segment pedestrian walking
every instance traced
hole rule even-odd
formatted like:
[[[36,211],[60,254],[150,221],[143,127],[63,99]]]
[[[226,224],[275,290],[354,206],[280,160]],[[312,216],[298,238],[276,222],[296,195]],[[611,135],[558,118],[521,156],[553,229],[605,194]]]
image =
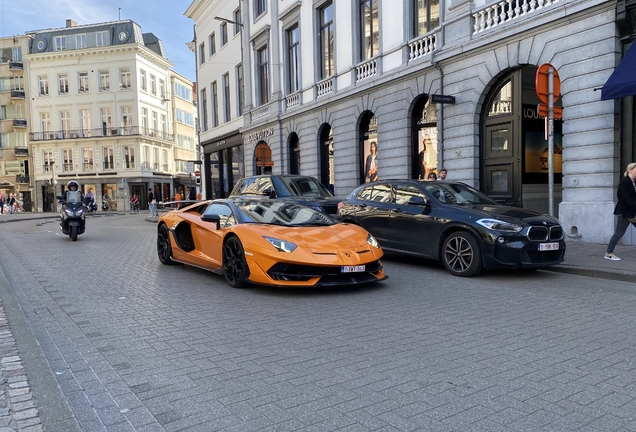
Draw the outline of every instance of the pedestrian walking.
[[[0,193],[0,214],[4,214],[4,207],[5,197],[3,192],[1,190]]]
[[[617,192],[618,201],[613,214],[618,216],[618,220],[616,226],[615,231],[609,242],[604,258],[608,260],[617,261],[621,259],[614,254],[614,248],[625,233],[630,224],[636,227],[636,184],[634,183],[636,179],[636,162],[628,163],[623,179],[619,184]]]
[[[148,199],[150,214],[151,217],[154,217],[155,215],[157,203],[155,195],[151,187],[148,190]]]
[[[445,168],[441,168],[439,172],[439,175],[437,180],[444,181],[446,180],[447,173],[447,169]]]
[[[9,197],[7,203],[10,215],[11,214],[12,214],[14,210],[14,208],[16,201],[15,197],[12,192],[11,194],[10,192]]]

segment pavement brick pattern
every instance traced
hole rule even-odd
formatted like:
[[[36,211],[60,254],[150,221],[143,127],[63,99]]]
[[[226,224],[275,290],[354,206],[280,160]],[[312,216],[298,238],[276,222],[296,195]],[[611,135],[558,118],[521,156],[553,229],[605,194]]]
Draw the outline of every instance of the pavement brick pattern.
[[[502,431],[636,431],[636,285],[547,272],[500,272],[469,280],[452,277],[435,264],[400,258],[385,260],[389,281],[370,287],[325,290],[231,289],[221,277],[191,267],[159,265],[155,253],[156,227],[141,216],[91,218],[86,232],[76,243],[59,234],[56,223],[26,222],[11,224],[11,236],[0,235],[0,268],[5,274],[81,431],[465,431],[469,430]]]
[[[0,298],[0,432],[22,431],[27,432],[42,432],[42,427],[38,411],[35,406],[32,393],[18,352],[18,348],[10,328]]]

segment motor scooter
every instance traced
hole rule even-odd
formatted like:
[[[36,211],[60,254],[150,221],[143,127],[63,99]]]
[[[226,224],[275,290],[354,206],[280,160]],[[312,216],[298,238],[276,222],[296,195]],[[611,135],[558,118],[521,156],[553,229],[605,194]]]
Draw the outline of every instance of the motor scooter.
[[[80,202],[67,202],[63,196],[57,196],[58,202],[63,205],[60,214],[60,228],[62,232],[70,237],[72,241],[76,241],[79,234],[83,234],[85,231],[85,217],[86,209],[84,203]]]

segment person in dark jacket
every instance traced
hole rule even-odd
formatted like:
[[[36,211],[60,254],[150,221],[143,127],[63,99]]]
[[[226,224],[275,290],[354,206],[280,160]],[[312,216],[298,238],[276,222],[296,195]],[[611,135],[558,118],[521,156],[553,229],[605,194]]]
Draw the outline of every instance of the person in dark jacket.
[[[619,184],[617,194],[618,200],[613,214],[618,216],[618,221],[614,233],[609,242],[604,258],[608,260],[617,261],[621,259],[613,253],[615,247],[626,231],[630,223],[636,227],[636,185],[634,182],[636,179],[636,162],[629,163],[624,174],[624,178]]]

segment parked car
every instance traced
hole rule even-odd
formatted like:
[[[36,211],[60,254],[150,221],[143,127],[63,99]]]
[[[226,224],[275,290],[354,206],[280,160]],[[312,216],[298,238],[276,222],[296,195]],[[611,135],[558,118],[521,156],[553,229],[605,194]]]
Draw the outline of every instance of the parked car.
[[[563,261],[566,247],[563,230],[557,218],[521,208],[501,205],[482,193],[463,183],[421,180],[394,180],[368,183],[355,188],[339,206],[339,214],[343,221],[358,224],[374,235],[384,250],[433,259],[442,261],[448,272],[458,276],[474,276],[484,268],[525,268],[534,269],[556,265]]]
[[[258,175],[240,179],[236,184],[230,194],[230,197],[246,196],[252,196],[268,197],[274,199],[281,199],[296,202],[313,208],[329,215],[337,217],[337,208],[341,198],[335,198],[331,192],[321,183],[315,177],[295,175]]]
[[[245,199],[240,198],[198,202],[186,207],[162,214],[158,219],[157,250],[160,262],[167,265],[178,262],[202,268],[224,275],[229,285],[239,288],[252,284],[296,287],[333,286],[363,284],[380,281],[386,279],[380,259],[384,255],[375,238],[359,226],[338,223],[323,213],[293,202],[258,197]]]

